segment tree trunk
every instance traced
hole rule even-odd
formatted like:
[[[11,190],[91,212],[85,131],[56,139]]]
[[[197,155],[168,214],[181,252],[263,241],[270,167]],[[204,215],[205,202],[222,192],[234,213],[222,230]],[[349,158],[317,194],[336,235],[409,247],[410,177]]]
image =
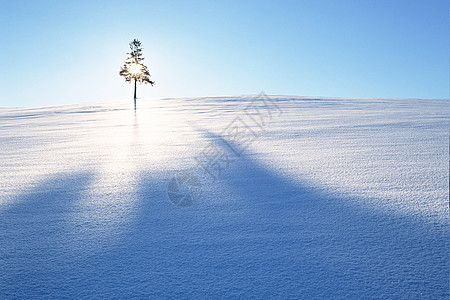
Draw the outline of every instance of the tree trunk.
[[[134,86],[134,108],[136,111],[136,88],[137,80],[135,77]]]

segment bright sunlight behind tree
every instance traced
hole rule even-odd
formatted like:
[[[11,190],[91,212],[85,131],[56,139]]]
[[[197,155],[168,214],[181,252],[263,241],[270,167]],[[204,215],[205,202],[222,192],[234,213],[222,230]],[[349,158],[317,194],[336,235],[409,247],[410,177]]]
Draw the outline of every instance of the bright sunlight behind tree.
[[[134,107],[136,110],[136,88],[137,82],[146,84],[150,83],[152,86],[156,83],[150,79],[151,75],[150,74],[147,67],[143,64],[144,59],[142,56],[142,49],[141,42],[135,38],[133,41],[129,43],[131,51],[125,61],[124,65],[121,69],[119,74],[124,77],[126,81],[130,83],[134,80]]]

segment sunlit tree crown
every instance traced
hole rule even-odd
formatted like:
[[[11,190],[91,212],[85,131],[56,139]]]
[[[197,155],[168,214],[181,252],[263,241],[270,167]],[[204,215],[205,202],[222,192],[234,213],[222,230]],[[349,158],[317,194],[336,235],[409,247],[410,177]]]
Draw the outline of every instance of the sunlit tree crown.
[[[141,42],[135,38],[133,41],[129,43],[130,48],[131,52],[127,53],[128,57],[125,61],[124,65],[121,69],[119,74],[124,77],[126,81],[131,83],[134,78],[137,82],[142,83],[154,85],[156,83],[150,79],[151,76],[146,65],[143,64],[144,59],[142,56],[142,49]]]

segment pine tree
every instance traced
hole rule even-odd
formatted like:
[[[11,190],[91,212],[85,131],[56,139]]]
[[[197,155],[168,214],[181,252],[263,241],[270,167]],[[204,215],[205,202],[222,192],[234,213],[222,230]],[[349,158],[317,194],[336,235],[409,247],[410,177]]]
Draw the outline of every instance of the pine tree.
[[[119,74],[125,78],[126,82],[130,83],[134,81],[134,107],[136,110],[136,88],[137,82],[146,84],[150,83],[152,86],[156,83],[150,79],[151,76],[148,70],[147,66],[145,66],[143,62],[141,42],[135,38],[133,41],[129,43],[131,51],[130,53],[127,53],[128,56],[124,64],[119,73]]]

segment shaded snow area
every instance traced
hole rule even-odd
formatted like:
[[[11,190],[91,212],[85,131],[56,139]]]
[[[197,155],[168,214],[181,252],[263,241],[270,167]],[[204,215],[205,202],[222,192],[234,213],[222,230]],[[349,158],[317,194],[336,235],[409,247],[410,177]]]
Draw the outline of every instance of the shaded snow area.
[[[138,100],[138,110],[134,112],[132,101],[72,105],[41,108],[0,108],[0,298],[191,298],[287,298],[334,299],[405,298],[448,299],[449,295],[449,100],[341,99],[276,96],[232,96],[226,97]]]

